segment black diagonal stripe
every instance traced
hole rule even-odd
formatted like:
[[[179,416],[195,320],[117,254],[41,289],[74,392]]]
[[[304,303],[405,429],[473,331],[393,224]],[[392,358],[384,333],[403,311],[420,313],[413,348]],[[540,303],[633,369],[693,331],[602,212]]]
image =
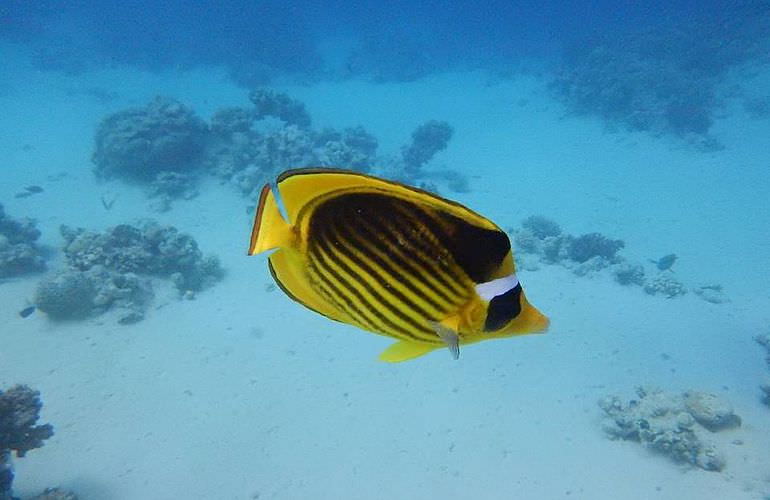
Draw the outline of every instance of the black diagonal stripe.
[[[378,317],[377,311],[371,310],[368,303],[354,287],[332,269],[331,264],[327,262],[327,257],[324,251],[320,248],[316,248],[311,252],[317,265],[318,278],[327,289],[329,293],[333,294],[338,300],[344,303],[349,310],[354,313],[350,315],[362,324],[378,331],[383,330],[383,325],[378,323],[374,318]],[[362,305],[371,311],[367,312],[358,307],[357,303]],[[348,290],[350,293],[345,293],[337,284]],[[351,296],[351,294],[355,296],[355,301]]]
[[[454,257],[452,251],[454,244],[452,238],[445,231],[444,227],[430,214],[416,206],[404,204],[398,204],[394,207],[400,211],[404,218],[414,221],[412,227],[417,231],[423,230],[428,232],[435,239],[437,244],[448,252],[448,255]],[[465,275],[457,274],[453,265],[445,265],[440,268],[442,272],[462,289],[464,283],[467,279]],[[436,258],[435,249],[429,246],[421,245],[424,252],[426,252],[426,256]],[[417,244],[421,243],[419,239],[413,238]]]
[[[410,330],[395,323],[386,316],[373,304],[369,302],[357,288],[338,273],[336,273],[329,262],[319,260],[319,264],[331,274],[337,282],[346,289],[352,295],[373,315],[386,327],[377,330],[385,333],[392,330],[399,332],[413,340],[420,341],[425,340],[418,337]],[[348,276],[357,281],[359,285],[372,295],[372,297],[380,303],[382,302],[381,298],[377,292],[348,266],[330,247],[330,245],[326,238],[318,235],[315,241],[326,257],[333,261],[335,265],[344,271]],[[418,330],[422,330],[421,326]]]
[[[417,270],[407,262],[397,258],[392,250],[392,245],[379,237],[383,233],[373,233],[363,221],[357,220],[355,227],[346,227],[347,235],[356,247],[367,248],[366,257],[383,270],[386,276],[404,285],[409,291],[428,304],[439,314],[444,313],[451,307],[451,302],[447,297],[444,304],[437,302],[435,298],[426,293],[405,275],[410,275],[417,281],[424,283],[425,281]],[[422,317],[429,317],[425,311],[418,311]],[[380,256],[385,255],[387,259]]]
[[[458,303],[467,298],[468,292],[465,288],[459,287],[456,280],[445,276],[446,270],[437,266],[435,255],[437,250],[431,247],[425,238],[418,238],[418,228],[414,225],[413,221],[399,216],[397,221],[388,218],[384,216],[373,219],[372,224],[377,230],[385,235],[392,241],[393,251],[400,255],[399,263],[414,262],[414,268],[420,267],[431,280],[435,280],[441,286],[433,286],[433,283],[425,282],[439,296],[452,303]],[[409,255],[404,254],[400,241],[406,242]],[[450,297],[450,292],[455,298]]]
[[[347,303],[345,296],[341,294],[338,288],[326,278],[318,268],[315,259],[311,259],[308,265],[311,282],[311,287],[315,290],[330,304],[335,308],[345,313],[353,320],[368,328],[375,328],[374,324],[364,318],[359,310],[354,303]]]
[[[384,284],[388,282],[388,277],[375,269],[355,251],[355,245],[348,230],[339,228],[347,234],[339,234],[337,239],[345,242],[346,244],[338,245],[337,250],[356,266],[376,281]],[[370,285],[366,280],[359,278],[359,281],[378,302],[399,318],[419,331],[431,331],[424,326],[420,324],[415,318],[398,305],[386,299],[380,292]],[[422,318],[435,320],[430,314],[393,286],[389,286],[387,291],[404,306]],[[371,256],[367,255],[367,259]]]

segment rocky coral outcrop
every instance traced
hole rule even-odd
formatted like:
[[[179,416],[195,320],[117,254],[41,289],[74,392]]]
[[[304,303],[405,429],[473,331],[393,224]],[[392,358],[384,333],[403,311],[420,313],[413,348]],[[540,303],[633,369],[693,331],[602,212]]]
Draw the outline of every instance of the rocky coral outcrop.
[[[667,393],[657,388],[638,387],[637,398],[624,403],[616,396],[609,396],[600,400],[598,404],[605,414],[603,429],[609,438],[636,441],[650,449],[667,456],[680,463],[686,463],[710,471],[722,471],[726,465],[724,456],[708,438],[710,433],[741,425],[741,421],[727,402],[713,394],[695,391],[690,391],[680,395]]]
[[[24,385],[16,385],[4,391],[0,390],[0,500],[14,500],[11,489],[14,476],[11,464],[11,456],[13,452],[18,457],[23,457],[31,450],[42,447],[45,441],[53,435],[53,427],[49,424],[37,425],[42,404],[39,393]]]
[[[41,233],[37,228],[34,220],[27,218],[15,219],[6,214],[3,205],[0,203],[0,278],[4,278],[42,271],[46,267],[42,249],[36,244]]]
[[[42,281],[36,289],[35,304],[52,319],[80,319],[112,309],[120,311],[118,322],[124,324],[133,323],[142,319],[145,310],[153,296],[152,279],[163,278],[171,281],[183,297],[192,298],[195,293],[212,285],[224,275],[217,257],[203,255],[195,239],[171,226],[164,226],[149,220],[136,225],[122,224],[101,232],[94,232],[62,226],[61,231],[65,240],[64,253],[68,267]]]

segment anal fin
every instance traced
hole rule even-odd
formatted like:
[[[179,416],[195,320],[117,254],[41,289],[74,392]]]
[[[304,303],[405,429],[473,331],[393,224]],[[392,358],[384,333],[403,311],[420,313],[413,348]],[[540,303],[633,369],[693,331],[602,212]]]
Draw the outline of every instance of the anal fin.
[[[398,341],[391,345],[379,355],[379,359],[386,362],[395,363],[410,360],[425,355],[438,347],[436,345],[405,341]]]

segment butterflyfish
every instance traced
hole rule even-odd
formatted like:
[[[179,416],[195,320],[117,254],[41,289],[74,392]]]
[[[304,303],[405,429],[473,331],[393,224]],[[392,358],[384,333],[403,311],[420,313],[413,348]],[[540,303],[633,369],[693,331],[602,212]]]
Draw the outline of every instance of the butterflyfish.
[[[509,238],[497,225],[466,207],[415,187],[347,170],[306,168],[285,171],[273,186],[267,183],[261,191],[248,252],[250,256],[274,249],[268,258],[269,272],[285,294],[306,307],[331,319],[398,340],[379,355],[385,362],[400,362],[421,356],[439,348],[448,347],[455,360],[459,355],[459,346],[481,341],[544,331],[549,325],[549,319],[528,302],[517,276]]]

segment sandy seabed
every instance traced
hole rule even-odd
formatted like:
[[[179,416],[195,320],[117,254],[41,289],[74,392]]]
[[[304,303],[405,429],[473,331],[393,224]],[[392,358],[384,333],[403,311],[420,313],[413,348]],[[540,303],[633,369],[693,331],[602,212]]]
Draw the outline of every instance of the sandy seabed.
[[[568,117],[537,78],[502,80],[476,73],[442,75],[407,84],[373,84],[357,81],[279,88],[305,102],[318,127],[362,125],[380,139],[380,152],[395,152],[418,124],[428,119],[448,120],[456,137],[432,165],[465,171],[473,189],[453,197],[508,228],[530,214],[548,215],[573,234],[595,231],[626,240],[625,256],[638,261],[676,251],[678,277],[688,284],[723,283],[731,302],[713,305],[691,293],[671,301],[618,285],[606,274],[583,279],[556,265],[519,273],[530,299],[553,319],[549,333],[465,347],[458,362],[442,351],[412,362],[392,366],[375,361],[389,341],[316,316],[266,286],[271,282],[264,258],[245,256],[251,222],[245,200],[231,188],[210,180],[193,201],[177,201],[169,213],[154,214],[141,190],[118,182],[97,183],[90,162],[95,126],[106,113],[144,103],[157,94],[174,96],[206,118],[219,107],[246,103],[246,94],[216,72],[152,75],[113,70],[71,78],[38,72],[18,60],[14,74],[3,74],[0,89],[1,201],[10,215],[36,217],[44,244],[60,248],[59,224],[99,229],[149,216],[194,235],[204,251],[219,255],[227,278],[192,301],[178,300],[171,290],[159,290],[144,322],[121,327],[109,313],[86,321],[53,324],[41,312],[23,320],[17,314],[32,296],[39,275],[0,283],[0,388],[22,382],[42,391],[44,421],[55,425],[56,435],[16,464],[15,493],[25,497],[55,484],[75,491],[84,499],[249,499],[260,498],[555,499],[759,499],[770,492],[770,410],[760,402],[758,386],[767,374],[762,351],[751,338],[770,329],[768,172],[769,122],[746,118],[737,104],[713,128],[727,148],[713,153],[698,152],[671,139],[608,131],[593,119]],[[635,387],[649,383],[671,391],[699,389],[728,398],[743,421],[742,427],[713,435],[728,461],[721,474],[680,466],[635,444],[605,439],[597,399],[612,393],[631,399]],[[12,195],[27,183],[44,186],[44,193],[19,200]],[[117,92],[117,100],[105,103],[91,97],[93,87]],[[101,195],[118,196],[112,211],[102,209]]]

